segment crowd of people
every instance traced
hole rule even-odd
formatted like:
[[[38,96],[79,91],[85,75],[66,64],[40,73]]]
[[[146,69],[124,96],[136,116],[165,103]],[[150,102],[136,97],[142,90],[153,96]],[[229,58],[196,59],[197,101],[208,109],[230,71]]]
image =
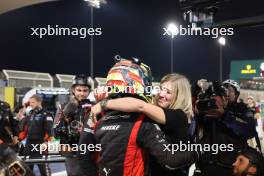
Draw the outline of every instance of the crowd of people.
[[[170,176],[186,176],[190,175],[189,167],[195,163],[196,168],[193,175],[210,176],[264,176],[264,161],[261,149],[261,142],[262,136],[257,134],[264,130],[261,121],[260,109],[254,101],[254,97],[248,97],[244,102],[239,99],[240,91],[239,83],[230,79],[223,82],[211,81],[203,79],[197,81],[191,85],[187,77],[177,73],[166,74],[161,80],[159,88],[155,95],[148,91],[152,84],[151,70],[147,65],[134,58],[126,59],[121,58],[117,61],[108,73],[104,91],[92,90],[96,102],[91,102],[87,97],[92,91],[86,75],[75,75],[71,89],[72,93],[70,102],[58,109],[55,119],[42,108],[42,100],[40,96],[34,95],[29,99],[28,104],[17,106],[13,114],[8,103],[1,101],[0,132],[0,172],[7,173],[14,172],[6,158],[7,153],[14,156],[7,146],[11,147],[14,151],[31,158],[38,158],[48,153],[39,153],[38,147],[47,142],[59,138],[61,144],[68,144],[60,152],[66,159],[65,164],[68,176],[129,176],[142,176],[146,175],[159,176],[163,175]],[[51,175],[48,163],[37,164],[42,176]],[[33,164],[19,164],[28,175],[32,175]],[[13,156],[13,161],[24,162],[18,158]],[[80,150],[80,146],[86,146],[84,150]]]

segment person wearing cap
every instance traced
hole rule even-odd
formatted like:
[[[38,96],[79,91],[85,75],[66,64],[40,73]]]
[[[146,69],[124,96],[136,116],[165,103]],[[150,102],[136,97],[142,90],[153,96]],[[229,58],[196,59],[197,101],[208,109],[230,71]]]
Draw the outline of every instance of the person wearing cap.
[[[148,86],[151,86],[152,79],[150,69],[148,66],[133,59],[120,59],[110,70],[107,77],[106,85],[108,88],[108,98],[101,100],[99,104],[102,111],[103,111],[103,115],[96,124],[95,135],[97,143],[102,145],[102,151],[99,152],[98,164],[99,175],[118,176],[145,176],[153,174],[148,161],[150,158],[155,160],[162,166],[172,170],[181,168],[189,165],[195,161],[199,156],[197,152],[193,151],[173,151],[165,149],[165,146],[170,146],[164,134],[158,125],[144,114],[141,112],[130,112],[114,110],[107,108],[114,99],[125,97],[132,97],[145,102],[151,102],[151,96],[145,91]],[[164,86],[163,91],[168,91]]]
[[[239,152],[238,155],[235,161],[232,166],[233,166],[233,175],[236,176],[263,176],[264,174],[264,159],[262,155],[256,149],[249,147],[248,147]]]
[[[244,141],[248,141],[247,140],[252,138],[256,138],[258,148],[261,150],[260,148],[261,148],[258,136],[256,129],[256,123],[254,118],[255,112],[255,108],[254,110],[245,103],[243,102],[239,102],[237,101],[240,94],[240,88],[239,84],[235,81],[231,79],[227,79],[221,84],[227,89],[228,105],[226,109],[226,114],[223,120],[223,121],[227,127],[233,131],[236,135]]]
[[[92,106],[91,102],[87,99],[91,88],[91,86],[86,75],[81,74],[75,76],[72,84],[71,89],[72,95],[69,103],[67,103],[61,113],[61,117],[60,121],[55,130],[57,134],[55,135],[60,138],[60,144],[68,144],[72,147],[62,152],[66,157],[65,165],[66,167],[67,175],[70,176],[82,175],[83,176],[87,175],[88,176],[94,176],[96,172],[96,168],[95,163],[91,159],[91,153],[87,150],[82,154],[78,151],[73,151],[70,149],[77,145],[79,146],[83,144],[87,145],[95,143],[94,142],[93,132],[87,124],[89,116],[90,108]],[[62,132],[57,129],[61,129],[60,127],[68,130]]]
[[[197,123],[197,128],[195,138],[201,141],[200,142],[212,145],[225,146],[229,149],[225,150],[220,149],[217,153],[210,152],[206,152],[196,164],[196,168],[195,175],[210,176],[214,175],[215,176],[232,175],[232,165],[237,155],[237,151],[247,146],[247,139],[252,137],[254,134],[254,126],[253,115],[246,106],[245,104],[237,103],[240,89],[237,83],[232,80],[225,81],[222,83],[215,81],[199,80],[193,85],[193,89],[195,116]]]
[[[228,103],[231,104],[235,103],[235,101],[236,103],[240,94],[240,88],[239,84],[235,81],[231,79],[228,79],[224,81],[223,80],[222,84],[227,90]]]

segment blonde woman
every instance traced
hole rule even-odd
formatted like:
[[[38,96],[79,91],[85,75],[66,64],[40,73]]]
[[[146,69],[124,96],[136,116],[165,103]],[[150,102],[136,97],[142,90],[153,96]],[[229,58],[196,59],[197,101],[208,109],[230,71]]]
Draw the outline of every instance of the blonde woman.
[[[125,112],[138,112],[143,113],[150,118],[158,123],[160,128],[166,135],[171,143],[187,142],[188,138],[188,122],[190,122],[193,115],[192,106],[192,100],[191,95],[190,84],[187,78],[183,75],[174,73],[175,74],[169,74],[163,77],[160,84],[160,91],[155,98],[154,105],[141,100],[135,98],[129,97],[114,99],[109,100],[104,103],[102,108],[102,103],[99,103],[92,107],[91,111],[94,116],[98,115],[102,110],[108,109]],[[185,175],[181,170],[174,171],[170,171],[160,166],[153,161],[151,165],[152,175],[156,176],[160,175],[164,175],[168,176],[177,174],[178,175]]]

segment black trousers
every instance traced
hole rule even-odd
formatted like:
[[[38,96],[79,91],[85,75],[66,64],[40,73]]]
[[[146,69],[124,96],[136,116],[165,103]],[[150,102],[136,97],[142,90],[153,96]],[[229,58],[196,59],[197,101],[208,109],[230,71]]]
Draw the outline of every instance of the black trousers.
[[[77,176],[81,175],[81,168],[79,164],[79,162],[77,158],[72,156],[72,157],[70,156],[68,157],[66,157],[65,165],[67,173],[68,176]]]
[[[51,171],[49,167],[48,163],[43,163],[45,164],[35,164],[38,166],[41,176],[50,176],[51,175]],[[34,164],[30,165],[32,164],[28,165],[29,167],[32,171],[33,173]]]
[[[36,149],[40,150],[40,148],[38,147],[35,148],[34,146],[38,144],[39,145],[43,143],[45,141],[41,140],[27,140],[25,147],[24,155],[27,156],[29,156],[29,158],[40,158],[44,155],[41,152],[36,150]],[[45,164],[37,164],[38,167],[41,174],[41,176],[49,176],[51,175],[51,171],[49,167],[48,163],[43,163]],[[29,167],[32,171],[33,173],[33,169],[35,164],[28,164]]]
[[[80,176],[78,175],[85,176],[96,176],[96,165],[94,161],[89,160],[81,159],[77,157],[66,157],[65,165],[68,176]]]

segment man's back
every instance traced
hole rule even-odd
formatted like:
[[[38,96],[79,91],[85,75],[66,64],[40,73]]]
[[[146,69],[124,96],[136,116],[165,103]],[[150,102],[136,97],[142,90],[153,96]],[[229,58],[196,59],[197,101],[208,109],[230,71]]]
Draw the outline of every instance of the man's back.
[[[129,114],[120,112],[110,111],[99,121],[96,130],[96,142],[101,144],[102,150],[99,155],[99,174],[106,176],[124,176],[128,175],[133,176],[137,176],[150,175],[150,172],[148,164],[148,156],[151,155],[162,165],[172,168],[179,168],[188,165],[196,160],[198,155],[194,152],[176,152],[172,155],[172,151],[166,150],[167,143],[163,132],[159,128],[159,127],[142,114],[134,113]]]

